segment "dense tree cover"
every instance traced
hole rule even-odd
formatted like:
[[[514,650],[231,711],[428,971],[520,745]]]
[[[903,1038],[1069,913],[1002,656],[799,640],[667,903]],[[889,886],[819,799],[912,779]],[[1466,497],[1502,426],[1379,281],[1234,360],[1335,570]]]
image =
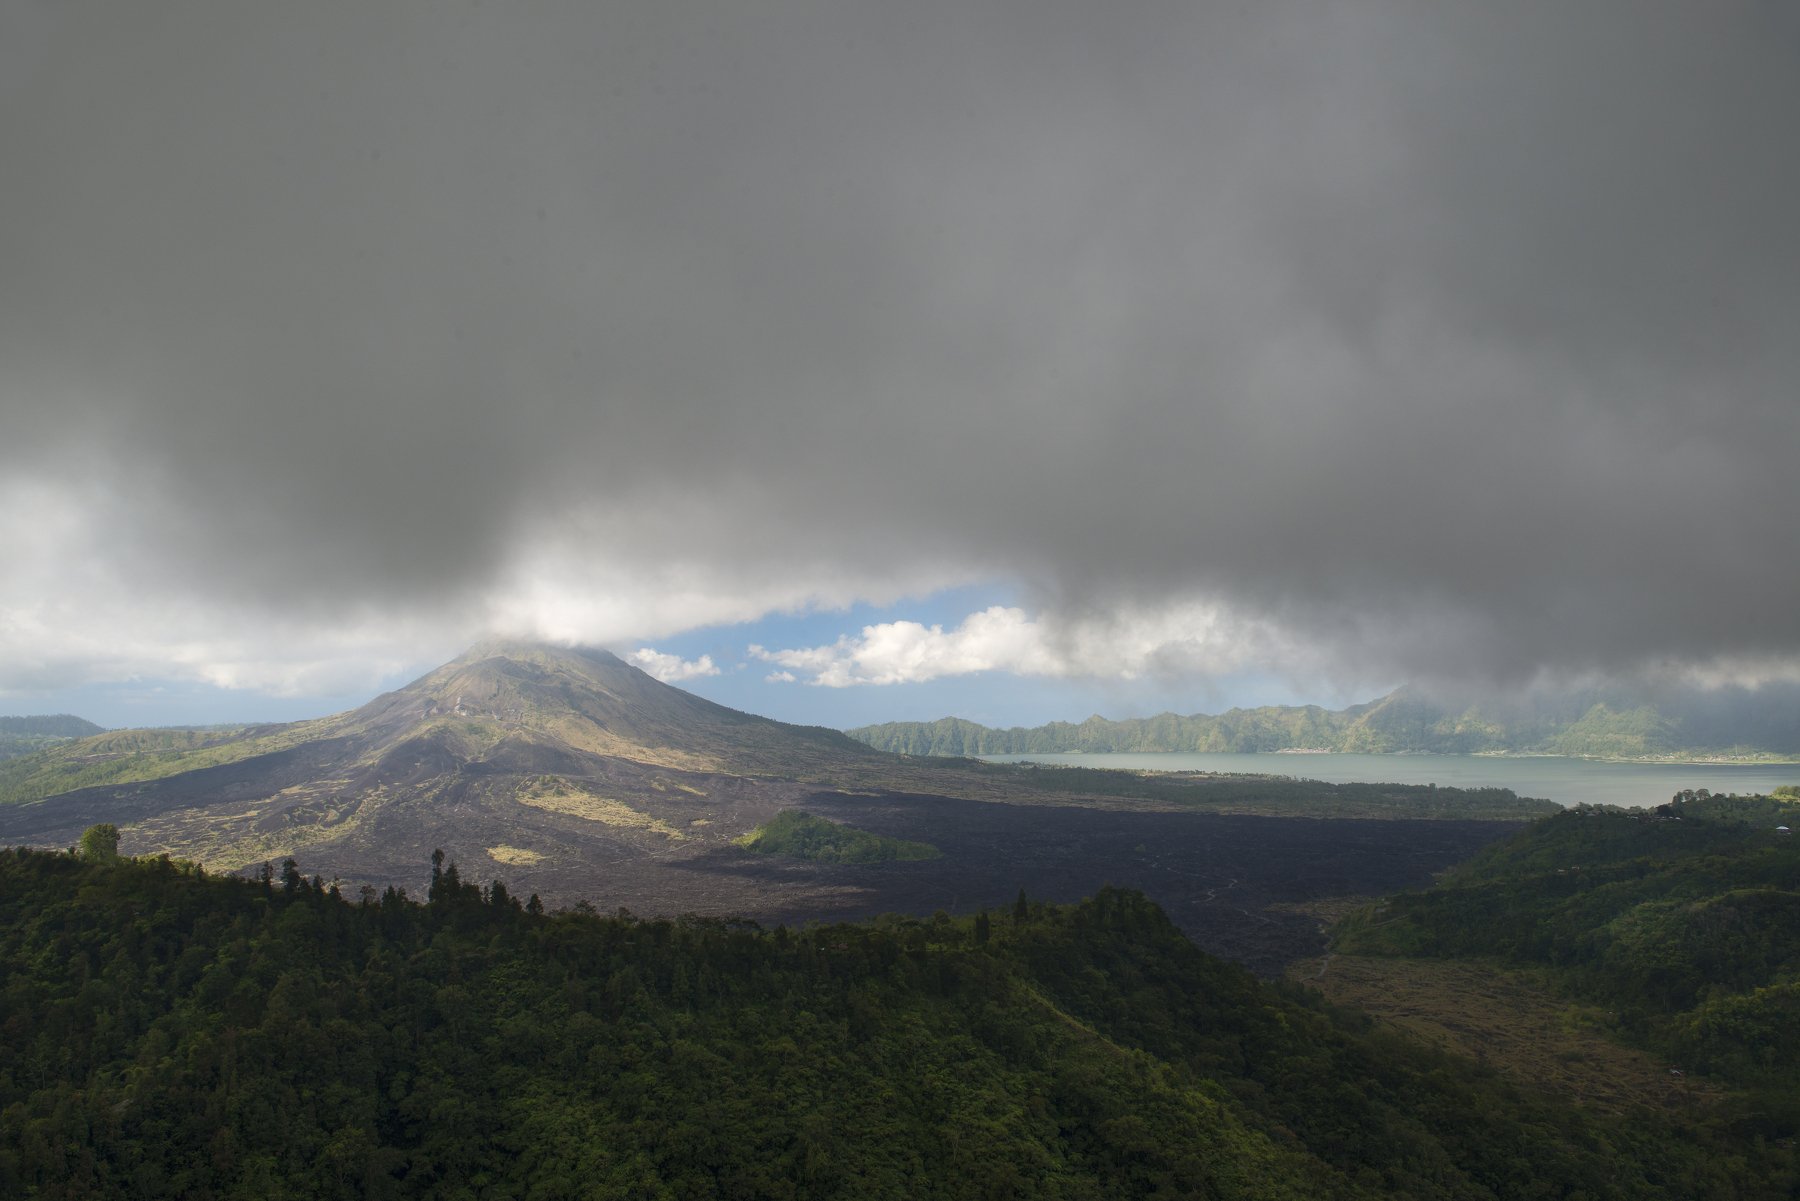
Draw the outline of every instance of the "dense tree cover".
[[[118,827],[111,823],[99,823],[85,830],[78,843],[77,853],[82,859],[92,862],[111,862],[117,859],[120,834]]]
[[[1785,690],[1747,708],[1730,695],[1678,694],[1659,698],[1662,708],[1634,696],[1591,690],[1506,704],[1448,702],[1404,687],[1376,701],[1335,711],[1307,705],[1232,709],[1221,715],[1164,713],[1149,718],[1110,720],[1095,716],[1079,723],[1057,722],[1034,728],[993,729],[956,717],[930,722],[892,722],[849,730],[850,735],[880,749],[915,755],[968,756],[1086,752],[1260,753],[1295,748],[1362,753],[1423,752],[1454,754],[1515,751],[1609,758],[1664,758],[1688,755],[1800,756],[1800,690]]]
[[[1585,712],[1579,719],[1554,732],[1541,743],[1543,750],[1568,756],[1641,758],[1667,755],[1683,748],[1684,742],[1675,722],[1649,705],[1620,708],[1598,703]]]
[[[786,810],[737,841],[739,845],[753,852],[818,862],[863,864],[898,861],[911,861],[938,858],[942,853],[929,844],[879,835],[796,810]]]
[[[1556,982],[1572,994],[1602,1007],[1615,1030],[1689,1070],[1705,1071],[1749,1090],[1743,1121],[1768,1137],[1793,1138],[1800,1128],[1800,932],[1800,842],[1778,827],[1800,825],[1800,790],[1785,787],[1772,796],[1728,796],[1686,791],[1651,811],[1580,806],[1539,822],[1475,857],[1426,893],[1397,897],[1339,924],[1336,945],[1348,952],[1487,957],[1550,968]]]
[[[51,713],[29,717],[0,717],[0,735],[46,735],[52,738],[85,738],[89,735],[98,735],[107,729],[103,726],[97,726],[86,717],[77,717],[72,713]]]
[[[90,721],[70,714],[52,715],[0,716],[0,734],[38,735],[62,738],[83,737],[104,732],[104,728]]]
[[[973,764],[971,769],[989,777],[1026,781],[1033,790],[1084,796],[1152,800],[1204,812],[1241,813],[1272,816],[1395,819],[1523,820],[1560,811],[1561,806],[1547,799],[1518,797],[1512,790],[1492,787],[1463,788],[1385,783],[1332,783],[1274,775],[1183,772],[1141,772],[1056,765]]]
[[[1109,889],[1075,907],[1020,902],[1005,913],[766,931],[745,922],[543,913],[496,883],[479,889],[438,859],[426,905],[393,891],[350,902],[290,861],[256,882],[214,877],[166,860],[102,862],[20,849],[0,855],[0,1195],[34,1198],[686,1198],[739,1197],[1750,1198],[1788,1195],[1792,1155],[1646,1119],[1618,1124],[1512,1088],[1490,1074],[1201,954],[1141,895]]]

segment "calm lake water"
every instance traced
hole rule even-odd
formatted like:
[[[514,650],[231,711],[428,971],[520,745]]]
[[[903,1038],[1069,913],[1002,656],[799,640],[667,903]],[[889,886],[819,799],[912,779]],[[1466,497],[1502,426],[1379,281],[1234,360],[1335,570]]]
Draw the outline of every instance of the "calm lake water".
[[[1522,796],[1548,798],[1566,806],[1583,802],[1645,807],[1666,802],[1678,790],[1703,788],[1722,793],[1766,793],[1779,785],[1800,784],[1800,764],[1729,765],[1612,763],[1557,757],[1502,757],[1454,755],[1085,753],[984,756],[992,762],[1031,762],[1099,768],[1272,774],[1337,783],[1376,782],[1507,788]]]

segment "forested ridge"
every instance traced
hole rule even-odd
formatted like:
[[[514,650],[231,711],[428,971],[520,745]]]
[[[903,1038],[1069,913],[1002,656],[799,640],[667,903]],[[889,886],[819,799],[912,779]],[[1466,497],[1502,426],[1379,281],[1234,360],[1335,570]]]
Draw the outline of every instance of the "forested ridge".
[[[47,1198],[1049,1197],[1643,1198],[1787,1196],[1792,1154],[1715,1129],[1682,1130],[1653,1115],[1617,1122],[1512,1088],[1496,1076],[1200,953],[1141,895],[1111,889],[1066,908],[1020,900],[1002,912],[767,931],[743,922],[556,913],[438,867],[424,905],[392,890],[351,901],[289,865],[260,881],[213,877],[168,859],[116,860],[113,837],[94,837],[76,854],[0,851],[0,1194]]]
[[[0,759],[25,754],[59,742],[103,733],[103,728],[84,719],[66,714],[56,715],[0,716]]]
[[[1651,697],[1620,690],[1590,690],[1509,702],[1444,699],[1407,687],[1370,702],[1332,711],[1315,705],[1235,708],[1219,715],[1162,713],[1151,717],[1111,720],[1095,715],[1083,721],[998,729],[954,716],[928,722],[890,722],[848,730],[849,735],[878,749],[913,755],[964,756],[1068,753],[1263,753],[1291,749],[1356,753],[1524,753],[1649,760],[1706,757],[1800,760],[1800,690],[1774,686],[1759,695],[1741,689],[1689,690]]]
[[[1706,1073],[1740,1091],[1729,1115],[1745,1133],[1791,1146],[1800,1129],[1800,895],[1800,845],[1788,829],[1800,823],[1800,789],[1787,787],[1769,796],[1714,795],[1704,790],[1684,792],[1652,810],[1581,805],[1536,823],[1449,873],[1428,892],[1398,896],[1340,922],[1333,937],[1337,948],[1350,954],[1484,959],[1541,970],[1564,995],[1588,1006],[1589,1015],[1624,1040],[1660,1054],[1680,1072]]]
[[[82,718],[67,714],[51,715],[18,715],[0,716],[0,734],[40,735],[54,737],[82,737],[102,733],[104,728]]]

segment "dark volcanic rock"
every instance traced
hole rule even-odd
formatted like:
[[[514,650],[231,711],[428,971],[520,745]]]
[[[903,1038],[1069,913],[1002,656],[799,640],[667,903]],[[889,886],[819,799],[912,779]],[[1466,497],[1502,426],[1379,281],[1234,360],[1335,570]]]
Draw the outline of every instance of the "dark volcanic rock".
[[[931,843],[944,853],[940,860],[840,866],[772,859],[723,845],[655,859],[622,861],[588,879],[580,897],[605,911],[622,905],[640,914],[744,915],[767,923],[848,920],[895,912],[917,915],[1010,907],[1022,887],[1032,899],[1073,902],[1107,884],[1144,890],[1200,947],[1274,976],[1290,962],[1319,953],[1323,945],[1318,919],[1275,907],[1345,895],[1374,896],[1429,885],[1434,874],[1519,828],[1516,823],[1437,821],[1356,821],[1201,814],[1116,812],[1070,807],[1040,807],[914,795],[867,798],[815,792],[801,804],[807,811],[884,835]]]

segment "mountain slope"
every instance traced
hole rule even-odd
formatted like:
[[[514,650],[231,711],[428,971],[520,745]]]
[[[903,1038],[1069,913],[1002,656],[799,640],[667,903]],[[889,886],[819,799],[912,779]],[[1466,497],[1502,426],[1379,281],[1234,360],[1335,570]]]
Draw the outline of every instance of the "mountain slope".
[[[230,871],[292,855],[350,878],[405,882],[436,845],[489,856],[514,878],[536,876],[547,895],[579,896],[579,874],[601,864],[665,851],[674,844],[740,836],[814,785],[854,774],[891,759],[832,730],[794,726],[730,710],[661,683],[605,652],[515,644],[488,644],[356,710],[307,722],[222,730],[122,731],[74,741],[0,765],[0,841],[69,846],[87,824],[104,821],[122,826],[128,853],[165,852]]]
[[[1649,811],[1580,806],[1536,822],[1446,874],[1429,890],[1390,897],[1379,906],[1349,912],[1333,929],[1334,951],[1358,958],[1374,989],[1392,995],[1401,990],[1383,986],[1384,973],[1402,977],[1416,961],[1521,969],[1557,998],[1556,1007],[1681,1070],[1706,1075],[1740,1094],[1725,1116],[1751,1134],[1789,1147],[1800,1131],[1800,1053],[1791,1034],[1800,1013],[1800,843],[1784,830],[1800,823],[1800,788],[1786,787],[1767,797],[1685,792]],[[1428,995],[1407,998],[1411,1009],[1427,1012],[1433,1003]]]
[[[411,738],[446,730],[462,744],[487,751],[509,740],[537,746],[558,746],[645,764],[694,771],[789,776],[871,758],[866,746],[832,729],[796,726],[733,710],[662,683],[604,651],[499,643],[483,645],[398,691],[384,695],[340,719],[344,727]]]
[[[124,854],[168,854],[219,871],[254,872],[293,857],[304,871],[358,886],[419,888],[421,866],[441,847],[474,875],[563,906],[589,901],[651,913],[746,914],[795,920],[996,901],[1026,883],[1068,900],[1110,879],[1203,897],[1192,882],[1211,879],[1209,826],[1177,822],[1168,839],[1118,845],[1097,877],[1092,843],[1037,839],[1038,852],[1019,856],[1019,821],[1046,831],[1068,829],[1040,808],[983,816],[993,802],[1190,815],[1253,812],[1275,817],[1522,818],[1545,805],[1493,791],[1296,784],[1293,780],[1153,778],[1127,773],[1041,771],[884,754],[831,730],[793,726],[733,711],[658,682],[606,653],[503,643],[482,647],[361,708],[308,722],[232,729],[113,731],[0,764],[0,844],[71,847],[89,824],[117,825]],[[960,846],[941,863],[860,864],[760,856],[734,843],[787,809],[846,806],[831,816],[856,829],[879,802],[906,815],[901,841]],[[1384,831],[1377,878],[1395,881],[1444,866],[1486,831]],[[1280,939],[1217,937],[1273,960],[1303,949],[1275,922]],[[1262,928],[1246,905],[1229,911]],[[972,829],[999,831],[971,841]]]

